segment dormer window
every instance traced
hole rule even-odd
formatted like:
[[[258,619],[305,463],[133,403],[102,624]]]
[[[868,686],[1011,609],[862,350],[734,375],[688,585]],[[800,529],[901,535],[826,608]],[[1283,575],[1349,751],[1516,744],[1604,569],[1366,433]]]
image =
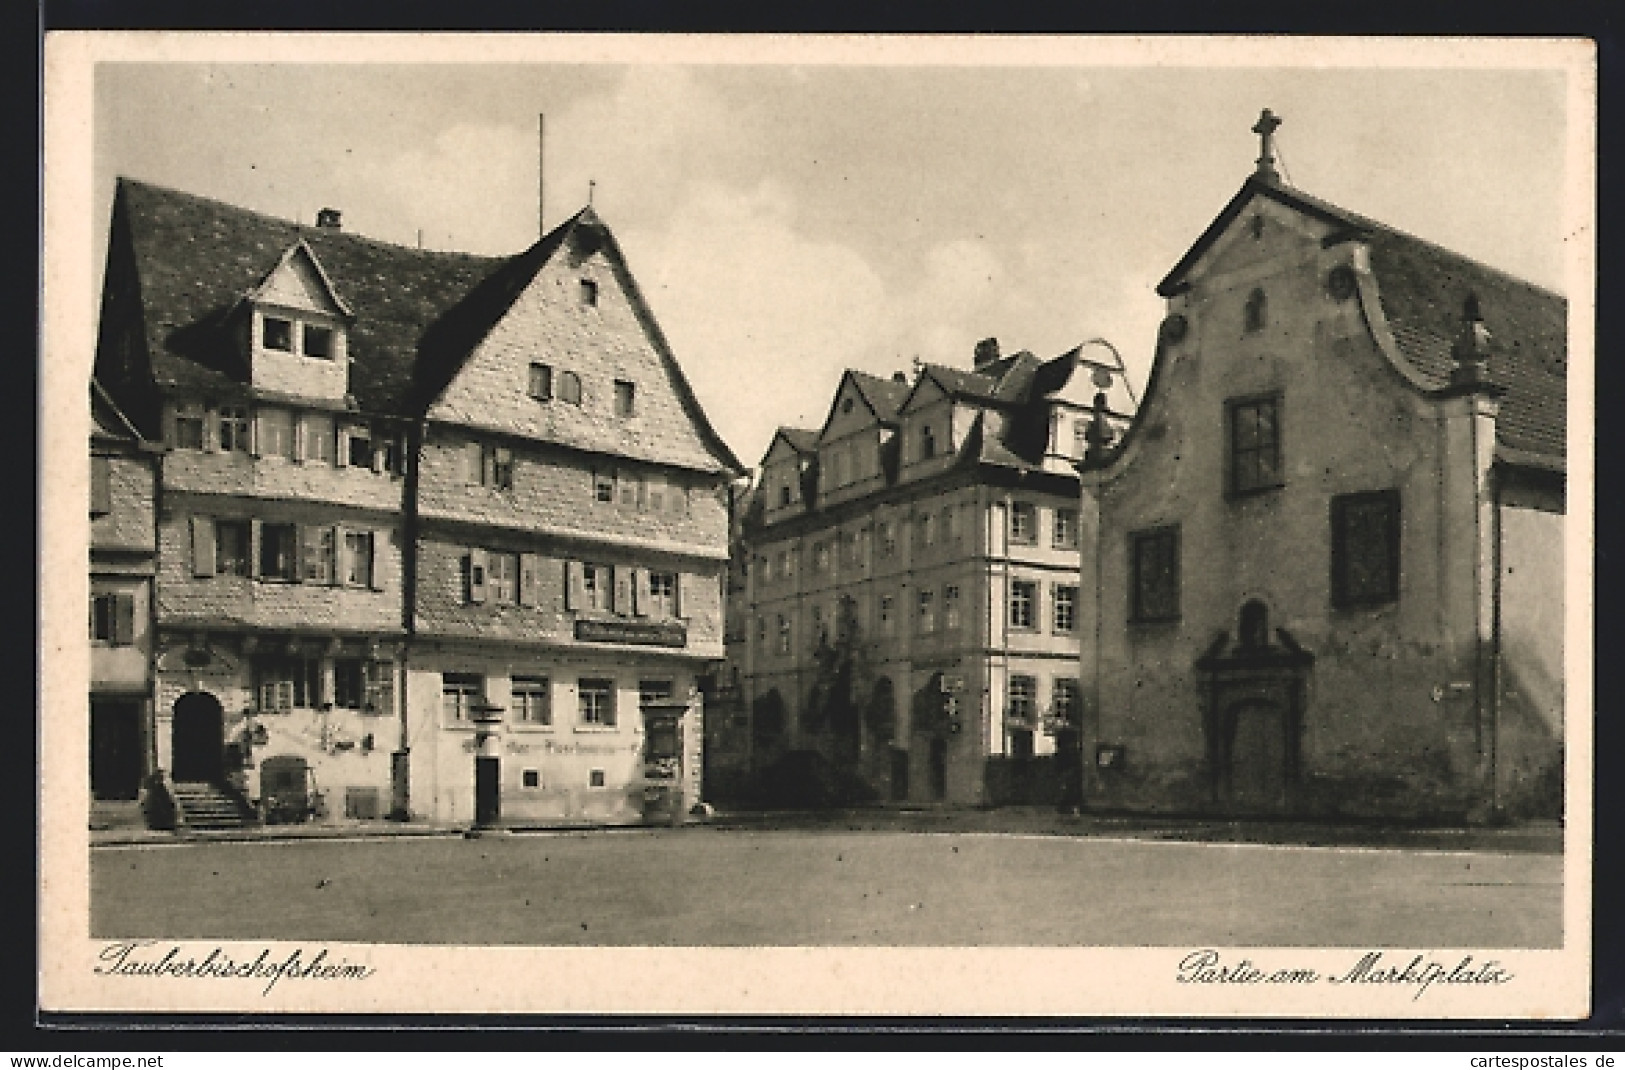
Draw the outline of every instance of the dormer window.
[[[598,299],[598,283],[591,279],[581,279],[580,284],[580,297],[582,305],[591,307],[597,305]]]
[[[789,483],[785,482],[779,486],[779,503],[780,507],[787,507],[791,504],[792,496],[792,489]]]
[[[310,324],[303,324],[303,354],[308,357],[327,360],[333,359],[333,331],[327,327]]]
[[[293,341],[292,322],[285,318],[265,316],[263,320],[262,343],[265,349],[287,352],[293,352]]]

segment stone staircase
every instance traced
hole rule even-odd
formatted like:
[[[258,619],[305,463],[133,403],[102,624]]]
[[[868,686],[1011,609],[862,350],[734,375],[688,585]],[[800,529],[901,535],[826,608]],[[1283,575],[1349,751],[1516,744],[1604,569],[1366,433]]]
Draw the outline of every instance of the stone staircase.
[[[171,793],[175,803],[180,825],[185,828],[202,831],[240,829],[257,824],[256,818],[248,806],[235,794],[217,785],[204,782],[177,782],[172,783]]]

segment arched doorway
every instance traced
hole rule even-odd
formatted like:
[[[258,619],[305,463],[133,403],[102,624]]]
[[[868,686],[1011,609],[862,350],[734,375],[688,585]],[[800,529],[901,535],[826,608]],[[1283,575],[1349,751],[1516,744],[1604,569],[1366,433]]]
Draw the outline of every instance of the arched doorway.
[[[211,693],[199,691],[186,693],[176,701],[173,711],[172,734],[172,776],[175,781],[217,783],[222,779],[224,740],[223,710],[219,701]]]

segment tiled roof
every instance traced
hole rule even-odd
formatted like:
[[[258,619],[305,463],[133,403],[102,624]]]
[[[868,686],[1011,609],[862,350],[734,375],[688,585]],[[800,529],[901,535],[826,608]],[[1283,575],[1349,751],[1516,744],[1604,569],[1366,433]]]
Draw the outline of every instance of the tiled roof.
[[[881,422],[891,424],[897,421],[898,411],[910,392],[908,384],[858,371],[852,369],[849,373],[858,389]]]
[[[406,248],[327,228],[304,226],[200,197],[128,179],[119,180],[114,224],[127,226],[138,274],[147,348],[158,385],[222,390],[243,384],[246,374],[221,329],[241,297],[256,286],[292,244],[303,238],[357,318],[349,330],[350,390],[365,411],[402,413],[409,402],[419,341],[429,326],[471,293],[481,281],[514,260]]]
[[[1460,331],[1466,297],[1475,295],[1490,338],[1489,380],[1506,389],[1497,423],[1497,442],[1504,459],[1556,468],[1564,465],[1566,441],[1567,300],[1563,296],[1307,194],[1253,176],[1248,181],[1157,288],[1164,297],[1177,293],[1188,270],[1255,196],[1265,196],[1341,228],[1343,237],[1367,243],[1381,308],[1401,357],[1424,387],[1444,388],[1452,368],[1451,344]]]
[[[976,372],[953,368],[932,363],[925,363],[922,369],[922,376],[928,375],[934,380],[950,395],[959,398],[988,402],[996,400],[999,380],[995,377]]]
[[[144,440],[98,380],[93,377],[91,381],[91,401],[92,437],[134,445],[139,444]]]
[[[796,452],[803,454],[816,452],[818,437],[818,432],[799,428],[781,427],[777,431]]]

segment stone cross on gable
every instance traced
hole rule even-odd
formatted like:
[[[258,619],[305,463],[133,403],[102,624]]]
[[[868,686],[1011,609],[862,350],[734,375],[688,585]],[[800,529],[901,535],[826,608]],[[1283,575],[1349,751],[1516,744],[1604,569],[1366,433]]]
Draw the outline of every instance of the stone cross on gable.
[[[1257,163],[1257,174],[1273,182],[1279,182],[1279,175],[1275,168],[1275,159],[1273,141],[1274,132],[1283,121],[1269,109],[1265,108],[1256,124],[1252,127],[1252,131],[1261,137],[1261,151]]]

